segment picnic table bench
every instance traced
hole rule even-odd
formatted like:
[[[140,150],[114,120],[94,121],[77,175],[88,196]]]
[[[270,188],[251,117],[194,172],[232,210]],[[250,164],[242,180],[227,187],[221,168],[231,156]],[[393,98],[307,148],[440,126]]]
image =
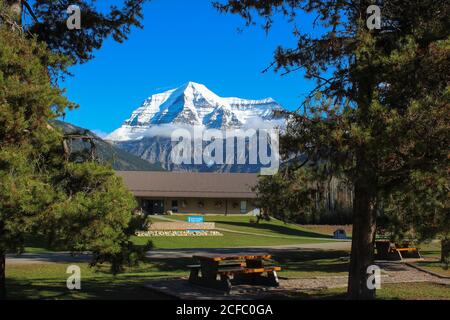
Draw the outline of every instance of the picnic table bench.
[[[232,280],[234,284],[254,284],[272,286],[279,286],[277,271],[281,270],[279,266],[268,265],[267,262],[271,259],[271,255],[263,254],[251,254],[247,255],[222,255],[218,256],[212,255],[197,255],[193,257],[199,263],[187,266],[191,269],[189,280],[191,283],[202,286],[225,291],[228,293],[232,290]],[[265,277],[263,274],[267,274]]]
[[[376,259],[400,260],[401,262],[404,258],[408,258],[423,259],[417,247],[410,247],[410,241],[405,241],[401,244],[394,243],[388,240],[378,240],[375,242],[376,254]]]

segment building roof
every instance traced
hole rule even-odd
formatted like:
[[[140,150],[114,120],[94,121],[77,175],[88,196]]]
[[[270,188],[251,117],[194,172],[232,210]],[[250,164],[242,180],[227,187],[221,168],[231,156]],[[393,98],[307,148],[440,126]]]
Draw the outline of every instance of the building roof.
[[[240,173],[203,173],[181,172],[153,172],[131,171],[116,171],[117,175],[123,178],[126,185],[133,194],[137,197],[149,197],[153,198],[162,197],[191,198],[235,198],[239,199],[248,198],[256,198],[256,193],[250,189],[257,184],[258,178],[258,174]]]

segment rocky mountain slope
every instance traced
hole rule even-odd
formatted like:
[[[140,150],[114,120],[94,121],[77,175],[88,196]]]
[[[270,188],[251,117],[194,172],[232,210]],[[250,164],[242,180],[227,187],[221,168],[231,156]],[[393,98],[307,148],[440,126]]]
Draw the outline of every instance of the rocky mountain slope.
[[[183,128],[191,131],[195,128],[208,129],[215,129],[223,131],[269,128],[281,125],[284,121],[274,118],[274,110],[282,109],[281,105],[271,98],[259,100],[250,100],[238,98],[224,98],[217,95],[200,83],[189,82],[181,87],[152,95],[124,121],[123,125],[105,138],[115,146],[148,161],[153,164],[160,164],[165,170],[182,171],[219,172],[258,172],[262,165],[240,164],[209,165],[204,164],[190,165],[181,164],[181,165],[174,164],[171,158],[171,152],[174,145],[171,141],[171,135],[175,129]]]
[[[126,151],[116,147],[102,139],[89,130],[76,126],[66,122],[58,121],[53,121],[53,125],[62,129],[64,133],[71,134],[78,133],[82,133],[88,136],[96,138],[95,142],[97,155],[103,161],[112,165],[115,170],[122,171],[163,171],[162,167],[157,163],[153,164],[138,157]],[[82,141],[75,141],[72,146],[72,150],[75,151],[88,147]]]

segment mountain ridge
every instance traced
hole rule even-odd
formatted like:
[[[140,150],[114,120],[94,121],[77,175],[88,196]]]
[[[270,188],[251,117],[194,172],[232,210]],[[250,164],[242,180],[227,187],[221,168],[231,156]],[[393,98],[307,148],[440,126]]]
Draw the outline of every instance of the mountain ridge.
[[[155,129],[161,126],[198,126],[208,129],[218,129],[222,130],[242,128],[247,126],[254,127],[254,123],[268,123],[274,119],[273,110],[282,109],[281,105],[271,98],[257,100],[243,99],[235,97],[220,97],[203,85],[195,82],[190,82],[177,88],[154,94],[145,100],[141,106],[133,111],[130,117],[124,121],[123,125],[106,137],[107,140],[120,141],[139,140],[146,136],[156,136]]]
[[[102,162],[111,164],[114,170],[121,171],[164,171],[160,164],[156,163],[153,164],[143,159],[113,145],[107,142],[91,131],[77,126],[70,123],[58,120],[53,120],[51,124],[58,128],[59,128],[66,134],[70,134],[82,132],[86,136],[95,138],[96,151],[99,158]],[[77,142],[75,141],[72,146],[73,151],[78,151],[87,146],[81,142]]]

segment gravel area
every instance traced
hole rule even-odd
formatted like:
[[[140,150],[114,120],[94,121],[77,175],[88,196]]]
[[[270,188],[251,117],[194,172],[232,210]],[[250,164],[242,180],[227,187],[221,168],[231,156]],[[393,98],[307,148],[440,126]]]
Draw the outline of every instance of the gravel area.
[[[193,285],[188,282],[187,278],[156,280],[149,282],[144,286],[152,290],[181,299],[209,299],[216,300],[225,299],[248,300],[288,296],[293,294],[303,292],[307,290],[312,290],[343,287],[347,286],[348,276],[324,276],[319,277],[288,279],[280,279],[280,287],[276,288],[271,288],[260,286],[254,286],[240,285],[234,286],[230,296],[218,291],[209,289]],[[382,285],[387,283],[430,282],[445,284],[450,285],[450,279],[442,279],[416,269],[400,262],[378,262],[377,264],[382,270]]]
[[[400,262],[377,262],[377,265],[382,269],[381,284],[385,283],[432,282],[450,285],[450,279],[443,279],[421,271]],[[325,277],[301,278],[283,280],[283,287],[294,289],[313,289],[326,288],[347,287],[348,276],[332,276],[334,277],[324,276]]]

